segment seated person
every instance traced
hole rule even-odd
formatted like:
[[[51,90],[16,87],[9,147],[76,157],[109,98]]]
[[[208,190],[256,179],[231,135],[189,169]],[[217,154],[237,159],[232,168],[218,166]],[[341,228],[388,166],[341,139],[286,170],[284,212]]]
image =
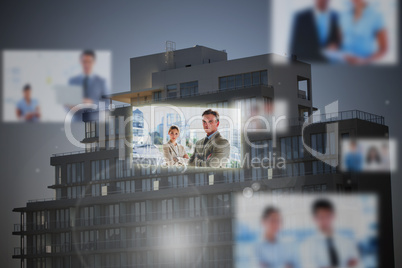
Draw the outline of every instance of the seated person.
[[[169,129],[168,133],[170,137],[170,140],[165,144],[163,144],[163,149],[164,157],[165,161],[168,166],[177,165],[183,165],[187,164],[189,157],[187,154],[183,145],[177,144],[177,140],[180,135],[180,131],[178,127],[173,125],[169,128]]]
[[[194,152],[190,159],[189,164],[190,166],[203,167],[211,167],[216,168],[221,167],[225,167],[229,160],[230,152],[230,143],[223,137],[221,135],[218,130],[219,124],[219,113],[208,108],[202,115],[202,119],[203,127],[207,135],[206,137],[196,142]]]
[[[40,110],[38,102],[36,99],[31,98],[31,86],[28,84],[24,86],[23,91],[23,97],[17,104],[16,112],[18,120],[23,120],[27,122],[35,122],[39,121],[40,117]]]

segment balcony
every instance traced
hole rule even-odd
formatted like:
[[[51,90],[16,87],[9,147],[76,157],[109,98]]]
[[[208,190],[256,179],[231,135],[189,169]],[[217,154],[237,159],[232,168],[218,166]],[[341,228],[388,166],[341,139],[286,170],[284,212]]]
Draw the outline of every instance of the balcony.
[[[307,121],[313,124],[318,123],[322,123],[340,121],[354,119],[358,119],[378,124],[382,125],[386,124],[385,123],[384,117],[366,112],[358,110],[351,110],[347,111],[343,111],[334,113],[314,114],[308,117],[304,117],[294,118],[288,119],[289,125],[293,126],[294,125],[303,125]]]
[[[113,150],[118,150],[118,148],[108,147],[110,148],[105,148],[99,149],[101,148],[97,147],[95,149],[93,148],[85,150],[74,151],[70,152],[58,153],[52,154],[52,157],[57,157],[61,156],[74,155],[79,154],[90,153],[94,152],[103,151],[108,150],[106,151]]]
[[[132,101],[135,105],[142,104],[140,105],[146,104],[150,104],[159,102],[168,101],[178,100],[207,95],[211,95],[215,94],[224,93],[242,90],[246,90],[253,87],[258,87],[273,88],[273,86],[269,85],[255,85],[253,86],[227,89],[221,90],[222,89],[210,90],[210,91],[186,95],[182,96],[178,96],[172,97],[173,96],[163,98],[161,97],[157,99],[153,99],[151,98],[148,100],[141,100],[139,101],[135,100],[135,97],[133,97]]]

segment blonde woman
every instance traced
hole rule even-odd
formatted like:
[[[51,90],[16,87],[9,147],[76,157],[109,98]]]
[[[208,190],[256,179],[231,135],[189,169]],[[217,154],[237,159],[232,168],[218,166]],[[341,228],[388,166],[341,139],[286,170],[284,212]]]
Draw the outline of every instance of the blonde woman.
[[[187,164],[189,157],[187,154],[183,145],[177,144],[177,139],[178,139],[180,135],[180,131],[178,127],[173,125],[169,128],[168,135],[170,136],[170,140],[165,144],[163,144],[163,149],[164,157],[166,164],[170,166],[173,165],[183,165]]]

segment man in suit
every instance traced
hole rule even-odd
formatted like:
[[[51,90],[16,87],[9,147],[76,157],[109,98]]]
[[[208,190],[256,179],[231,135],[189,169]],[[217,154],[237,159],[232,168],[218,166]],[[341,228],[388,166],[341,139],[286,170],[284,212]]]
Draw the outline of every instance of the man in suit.
[[[321,53],[324,48],[331,48],[335,49],[339,47],[341,42],[338,15],[335,11],[331,10],[329,6],[329,0],[315,0],[315,6],[311,8],[301,11],[295,15],[294,24],[292,28],[291,46],[290,44],[291,55],[295,55],[299,59],[318,62],[326,61],[325,57]]]
[[[80,61],[82,68],[82,72],[83,73],[69,79],[69,85],[77,86],[81,86],[83,90],[83,98],[82,103],[87,104],[94,104],[98,105],[100,101],[105,101],[106,106],[109,101],[104,96],[109,94],[106,84],[105,79],[93,73],[93,69],[95,64],[96,56],[95,52],[91,50],[86,50],[81,53]],[[81,121],[81,112],[77,112],[74,116],[73,121]],[[73,107],[66,107],[70,109]]]
[[[196,142],[195,149],[193,154],[190,159],[189,164],[190,166],[203,167],[214,167],[212,168],[226,167],[229,161],[230,149],[230,144],[227,139],[222,137],[218,130],[219,124],[219,113],[208,108],[202,115],[202,119],[203,127],[207,135],[206,137]]]

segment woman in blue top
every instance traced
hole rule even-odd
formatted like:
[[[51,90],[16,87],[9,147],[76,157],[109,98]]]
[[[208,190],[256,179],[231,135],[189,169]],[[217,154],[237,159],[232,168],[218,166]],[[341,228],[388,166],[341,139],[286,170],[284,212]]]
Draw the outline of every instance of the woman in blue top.
[[[387,35],[384,23],[383,16],[364,0],[351,0],[351,10],[347,11],[341,18],[342,44],[342,51],[346,54],[345,59],[349,64],[367,64],[377,60],[383,57],[387,50],[388,44],[387,39]]]

